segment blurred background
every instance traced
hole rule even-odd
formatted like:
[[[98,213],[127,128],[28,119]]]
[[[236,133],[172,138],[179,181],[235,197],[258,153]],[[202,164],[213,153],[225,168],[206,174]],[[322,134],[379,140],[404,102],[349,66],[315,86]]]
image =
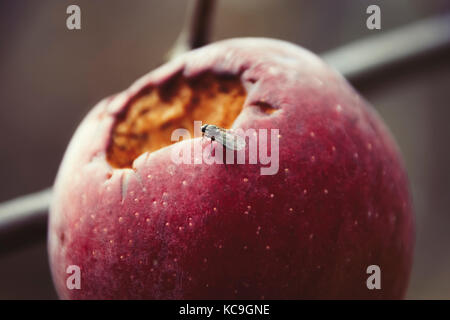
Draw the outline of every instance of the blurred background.
[[[0,202],[51,186],[65,149],[77,125],[92,106],[105,96],[123,90],[139,77],[162,63],[165,55],[175,41],[182,27],[187,2],[179,0],[88,1],[2,0],[0,6]],[[388,71],[381,77],[354,84],[357,88],[376,108],[392,131],[402,151],[411,183],[416,217],[416,250],[413,271],[407,297],[413,299],[450,298],[450,162],[450,60],[448,55],[430,63],[424,63]],[[286,40],[307,48],[319,54],[364,37],[370,37],[430,16],[450,12],[450,2],[446,0],[408,0],[384,1],[342,0],[338,1],[284,0],[219,0],[216,5],[212,34],[212,40],[246,36],[269,37]],[[0,299],[56,299],[49,272],[45,240],[0,257]],[[81,7],[81,30],[71,31],[66,28],[66,9],[72,3]],[[366,9],[371,3],[381,7],[381,30],[367,30],[366,25]],[[9,243],[0,243],[1,248]]]

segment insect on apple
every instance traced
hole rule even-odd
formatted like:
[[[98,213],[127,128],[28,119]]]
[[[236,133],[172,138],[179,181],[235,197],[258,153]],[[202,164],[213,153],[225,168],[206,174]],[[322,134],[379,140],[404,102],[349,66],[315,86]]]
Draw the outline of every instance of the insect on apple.
[[[230,130],[227,130],[214,125],[204,124],[201,128],[202,134],[213,141],[217,141],[224,146],[229,149],[238,151],[242,150],[245,146],[245,140],[241,137],[232,133]]]

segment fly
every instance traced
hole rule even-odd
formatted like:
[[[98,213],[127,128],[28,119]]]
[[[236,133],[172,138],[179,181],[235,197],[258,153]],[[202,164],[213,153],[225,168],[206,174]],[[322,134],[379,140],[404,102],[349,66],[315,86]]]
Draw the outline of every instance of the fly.
[[[224,129],[214,125],[204,124],[201,128],[202,134],[213,141],[216,141],[221,144],[225,147],[229,149],[238,151],[244,148],[246,144],[244,139],[239,136],[234,134],[229,130]]]

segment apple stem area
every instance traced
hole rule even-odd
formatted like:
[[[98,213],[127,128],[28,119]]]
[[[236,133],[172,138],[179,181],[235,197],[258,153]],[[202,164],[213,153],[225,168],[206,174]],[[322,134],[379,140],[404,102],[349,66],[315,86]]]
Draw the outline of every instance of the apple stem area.
[[[176,41],[173,46],[166,55],[167,60],[170,60],[185,52],[208,44],[210,37],[214,15],[214,11],[216,4],[216,0],[190,0],[187,8],[183,27]]]

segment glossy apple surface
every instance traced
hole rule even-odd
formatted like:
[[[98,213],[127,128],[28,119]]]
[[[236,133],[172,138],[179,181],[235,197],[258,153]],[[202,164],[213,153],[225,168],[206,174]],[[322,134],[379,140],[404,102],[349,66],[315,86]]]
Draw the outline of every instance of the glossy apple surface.
[[[103,100],[89,113],[77,130],[68,148],[56,179],[50,217],[48,245],[54,282],[61,299],[209,299],[402,298],[407,288],[413,253],[414,224],[407,178],[396,144],[376,112],[343,78],[310,52],[291,44],[276,40],[247,38],[222,41],[188,53],[141,78],[126,91]],[[177,128],[185,128],[192,132],[194,120],[229,128],[279,129],[279,168],[275,175],[261,175],[261,164],[175,164],[171,158],[172,149],[182,144],[195,143],[204,146],[211,142],[198,138],[171,145],[170,134]],[[369,290],[366,285],[368,265],[379,265],[381,272],[381,290]],[[81,289],[69,290],[66,286],[68,265],[78,265],[81,270]]]

